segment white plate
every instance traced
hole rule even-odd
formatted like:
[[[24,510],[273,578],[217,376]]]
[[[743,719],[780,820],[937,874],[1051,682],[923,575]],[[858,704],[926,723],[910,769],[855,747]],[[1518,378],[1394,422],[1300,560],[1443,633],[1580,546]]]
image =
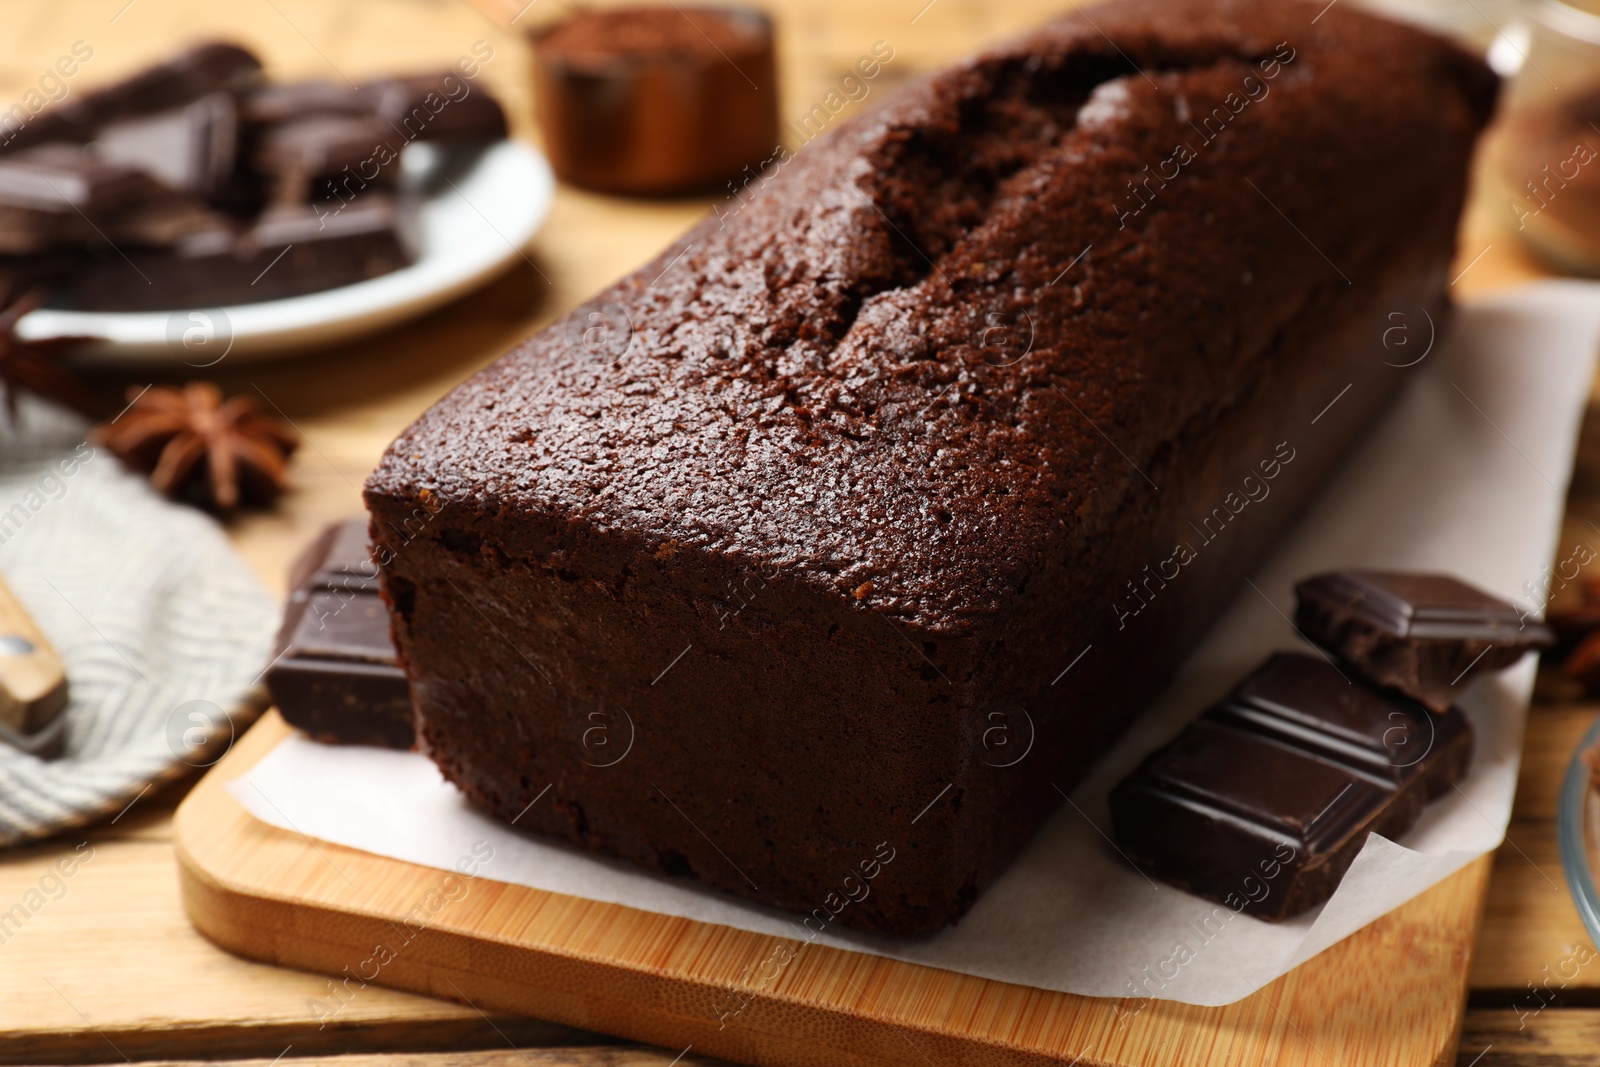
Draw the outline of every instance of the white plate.
[[[20,337],[30,340],[73,335],[100,339],[82,350],[81,357],[93,362],[180,363],[203,368],[224,358],[253,360],[292,355],[308,347],[330,345],[420,315],[486,282],[517,261],[547,215],[554,194],[554,177],[543,155],[521,143],[504,140],[484,148],[446,152],[426,143],[406,147],[402,159],[402,193],[419,196],[416,224],[419,254],[416,262],[403,269],[356,284],[287,299],[214,308],[150,312],[93,312],[40,309],[25,316],[17,326]]]

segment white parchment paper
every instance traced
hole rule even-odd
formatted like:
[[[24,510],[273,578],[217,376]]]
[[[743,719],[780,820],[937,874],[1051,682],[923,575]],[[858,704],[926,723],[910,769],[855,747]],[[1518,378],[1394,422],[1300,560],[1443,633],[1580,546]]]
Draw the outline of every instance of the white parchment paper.
[[[1272,926],[1145,879],[1108,845],[1107,791],[1145,754],[1165,741],[1276,649],[1302,647],[1288,622],[1295,580],[1323,569],[1362,565],[1451,571],[1506,597],[1541,608],[1550,567],[1577,547],[1557,542],[1573,450],[1600,343],[1600,284],[1549,282],[1469,303],[1396,407],[1366,440],[1237,598],[1155,707],[1136,724],[959,925],[933,937],[900,940],[829,931],[827,941],[866,952],[1021,984],[1094,996],[1148,997],[1214,1006],[1238,1000],[1498,846],[1509,818],[1534,662],[1475,683],[1461,702],[1478,732],[1475,762],[1460,787],[1434,804],[1399,844],[1373,835],[1332,899],[1319,911]],[[483,877],[794,939],[807,937],[793,916],[524,836],[470,809],[424,757],[408,753],[326,746],[292,737],[229,788],[258,819],[307,835],[424,865],[451,869],[476,841],[493,846]],[[1411,349],[1396,349],[1396,360],[1415,358],[1426,338],[1419,328]]]

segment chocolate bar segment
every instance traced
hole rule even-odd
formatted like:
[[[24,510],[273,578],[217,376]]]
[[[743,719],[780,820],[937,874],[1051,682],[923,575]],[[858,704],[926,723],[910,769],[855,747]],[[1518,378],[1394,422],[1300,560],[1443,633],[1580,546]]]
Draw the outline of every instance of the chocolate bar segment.
[[[372,115],[315,114],[265,129],[260,136],[253,157],[257,170],[272,177],[275,201],[281,204],[337,196],[352,197],[372,183],[391,185],[399,174],[399,152],[389,143],[396,139],[392,129]]]
[[[36,286],[49,287],[59,285],[83,264],[83,253],[79,249],[71,247],[59,247],[18,254],[0,250],[0,285],[8,286],[14,291],[25,291]]]
[[[239,228],[237,222],[198,199],[174,192],[151,197],[96,219],[95,224],[103,237],[117,247],[166,248],[199,240],[206,235],[231,235]]]
[[[506,118],[500,104],[485,91],[475,89],[470,82],[453,69],[434,73],[377,80],[361,85],[377,118],[391,130],[391,136],[399,138],[397,145],[414,141],[464,140],[495,140],[507,136]]]
[[[81,219],[75,214],[69,215],[0,203],[0,257],[31,257],[78,241],[83,237]]]
[[[88,310],[150,310],[252,303],[348,285],[402,268],[414,259],[412,242],[392,197],[372,191],[356,202],[282,206],[268,210],[253,228],[240,236],[226,230],[208,229],[167,249],[99,257],[69,279],[66,289],[72,307]]]
[[[224,42],[210,42],[191,47],[163,63],[144,69],[121,81],[70,98],[6,132],[0,140],[0,151],[13,151],[51,141],[88,142],[102,126],[119,119],[176,108],[218,91],[239,92],[259,78],[261,62],[245,48]]]
[[[1371,682],[1396,689],[1437,712],[1445,712],[1477,675],[1510,667],[1528,651],[1546,647],[1554,641],[1550,629],[1514,605],[1447,574],[1370,571],[1336,571],[1309,578],[1297,585],[1296,625],[1304,636],[1339,656]]]
[[[221,199],[237,173],[240,135],[238,106],[234,95],[218,92],[177,108],[109,124],[98,135],[92,147],[101,158],[140,169],[155,177],[170,189],[203,198]]]
[[[314,115],[372,115],[372,105],[366,94],[358,89],[339,86],[323,80],[306,80],[261,86],[243,98],[243,117],[248,124],[268,125],[294,121]]]
[[[0,158],[0,207],[67,215],[94,216],[165,192],[158,182],[142,169],[102,158],[84,147],[66,144],[52,144]]]
[[[388,612],[378,593],[377,569],[370,556],[366,520],[358,519],[330,525],[297,561],[291,573],[291,590],[274,662],[264,679],[284,719],[320,741],[408,749],[414,744],[409,688],[403,672],[398,668],[390,636]]]
[[[1111,793],[1114,838],[1125,855],[1143,870],[1180,888],[1266,920],[1290,919],[1329,898],[1372,832],[1396,839],[1414,824],[1426,804],[1465,774],[1472,752],[1472,728],[1458,708],[1434,715],[1418,704],[1345,677],[1329,662],[1310,655],[1279,653],[1165,747],[1152,754]]]

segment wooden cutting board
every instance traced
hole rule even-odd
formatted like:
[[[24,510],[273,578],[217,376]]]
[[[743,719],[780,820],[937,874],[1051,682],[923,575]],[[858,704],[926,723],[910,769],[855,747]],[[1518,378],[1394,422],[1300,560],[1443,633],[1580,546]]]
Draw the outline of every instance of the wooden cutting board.
[[[1122,1067],[1273,1064],[1312,1067],[1431,1067],[1452,1062],[1463,1013],[1469,964],[1492,860],[1486,857],[1241,1002],[1221,1008],[1083,997],[1035,989],[487,880],[450,879],[447,873],[311,839],[253,819],[224,789],[290,732],[274,711],[257,724],[187,797],[175,816],[175,840],[184,905],[193,924],[210,939],[243,956],[334,976],[307,1010],[331,1027],[368,982],[462,1001],[485,1012],[521,1013],[695,1053],[762,1065],[964,1065],[1065,1063]]]

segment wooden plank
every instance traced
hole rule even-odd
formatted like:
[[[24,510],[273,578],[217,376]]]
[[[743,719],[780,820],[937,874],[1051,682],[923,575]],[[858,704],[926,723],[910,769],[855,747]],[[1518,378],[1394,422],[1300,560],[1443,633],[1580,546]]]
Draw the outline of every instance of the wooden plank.
[[[154,1057],[171,1055],[176,1051],[206,1057],[258,1056],[267,1063],[284,1053],[283,1067],[293,1067],[301,1056],[320,1063],[324,1055],[371,1049],[380,1056],[401,1050],[420,1053],[437,1052],[457,1056],[461,1050],[516,1048],[532,1059],[537,1049],[607,1048],[619,1044],[611,1039],[536,1020],[494,1018],[493,1022],[464,1011],[458,1020],[412,1019],[409,1012],[395,1012],[380,1025],[371,1021],[321,1032],[301,1024],[286,1028],[267,1021],[258,1026],[243,1026],[232,1020],[179,1028],[157,1025],[150,1028],[108,1029],[91,1019],[72,1030],[40,1030],[4,1044],[0,1059],[3,1064],[143,1063]],[[147,962],[147,971],[158,967]]]
[[[21,905],[27,917],[0,925],[0,1062],[88,1061],[169,1054],[179,1045],[217,1055],[275,1055],[292,1043],[300,1052],[370,1048],[492,1047],[505,1041],[496,1028],[525,1046],[597,1041],[596,1037],[546,1022],[495,1017],[493,1023],[466,1006],[375,987],[366,991],[342,1012],[336,1027],[320,1028],[306,1004],[323,991],[324,980],[300,972],[264,967],[219,950],[196,933],[181,909],[172,854],[171,812],[194,777],[160,795],[140,800],[115,821],[50,844],[8,852],[0,864],[0,913]]]
[[[1585,704],[1535,705],[1531,710],[1524,744],[1522,772],[1519,776],[1513,807],[1513,818],[1520,822],[1547,823],[1553,825],[1557,812],[1560,791],[1567,764],[1584,734],[1594,723],[1600,707],[1589,703]],[[1536,768],[1539,773],[1529,773],[1530,768]]]
[[[1085,1064],[1126,1065],[1211,1063],[1430,1065],[1450,1058],[1465,994],[1468,957],[1489,867],[1486,858],[1244,1001],[1222,1008],[1093,999],[1042,991],[500,883],[474,881],[416,920],[417,905],[443,893],[445,873],[279,831],[250,817],[223,788],[288,733],[275,712],[256,726],[186,799],[175,818],[175,840],[186,907],[199,930],[234,952],[330,974],[360,976],[340,983],[357,1000],[373,982],[418,990],[500,1011],[532,1014],[670,1047],[687,1047],[754,1064],[1043,1063],[1075,1058]],[[765,988],[753,988],[745,979],[782,944],[794,957]],[[330,983],[321,1013],[337,1015],[345,995]],[[734,995],[745,1003],[729,1023],[720,1022],[718,1007]]]
[[[1596,1049],[1600,1049],[1600,1011],[1552,1009],[1536,1015],[1520,1015],[1510,1010],[1468,1010],[1460,1043],[1454,1059],[1455,1067],[1594,1067]],[[507,1049],[462,1052],[409,1052],[318,1057],[317,1063],[333,1067],[674,1067],[709,1067],[721,1061],[702,1058],[691,1050],[678,1059],[679,1052],[628,1045],[513,1050]],[[272,1067],[273,1060],[263,1059],[215,1061],[165,1059],[143,1063],[139,1067]],[[293,1065],[288,1057],[278,1062]]]
[[[1585,731],[1595,722],[1594,705],[1535,706],[1530,716],[1513,813],[1506,844],[1496,854],[1483,925],[1470,977],[1476,1005],[1531,1005],[1539,1002],[1529,987],[1557,989],[1563,1003],[1600,1002],[1600,956],[1585,957],[1594,950],[1569,894],[1561,862],[1555,824],[1558,793],[1567,763]]]
[[[1536,1014],[1528,1014],[1510,1010],[1472,1010],[1467,1013],[1455,1062],[1457,1067],[1592,1067],[1600,1047],[1600,1010],[1552,1009]]]
[[[1600,1047],[1600,1011],[1553,1009],[1531,1017],[1504,1010],[1472,1010],[1467,1013],[1460,1044],[1453,1060],[1455,1067],[1593,1067],[1596,1049]],[[332,1067],[674,1067],[710,1067],[721,1062],[686,1053],[627,1045],[512,1050],[508,1049],[460,1052],[409,1052],[318,1057],[317,1062]],[[262,1059],[218,1061],[165,1059],[143,1063],[139,1067],[271,1067],[275,1061],[293,1067],[292,1059],[277,1061]]]
[[[461,1052],[409,1052],[318,1057],[317,1063],[329,1067],[715,1067],[720,1062],[693,1054],[629,1045],[493,1050]],[[280,1061],[261,1059],[224,1061],[180,1060],[162,1060],[142,1062],[139,1067],[272,1067],[275,1062],[294,1067],[293,1060]]]

